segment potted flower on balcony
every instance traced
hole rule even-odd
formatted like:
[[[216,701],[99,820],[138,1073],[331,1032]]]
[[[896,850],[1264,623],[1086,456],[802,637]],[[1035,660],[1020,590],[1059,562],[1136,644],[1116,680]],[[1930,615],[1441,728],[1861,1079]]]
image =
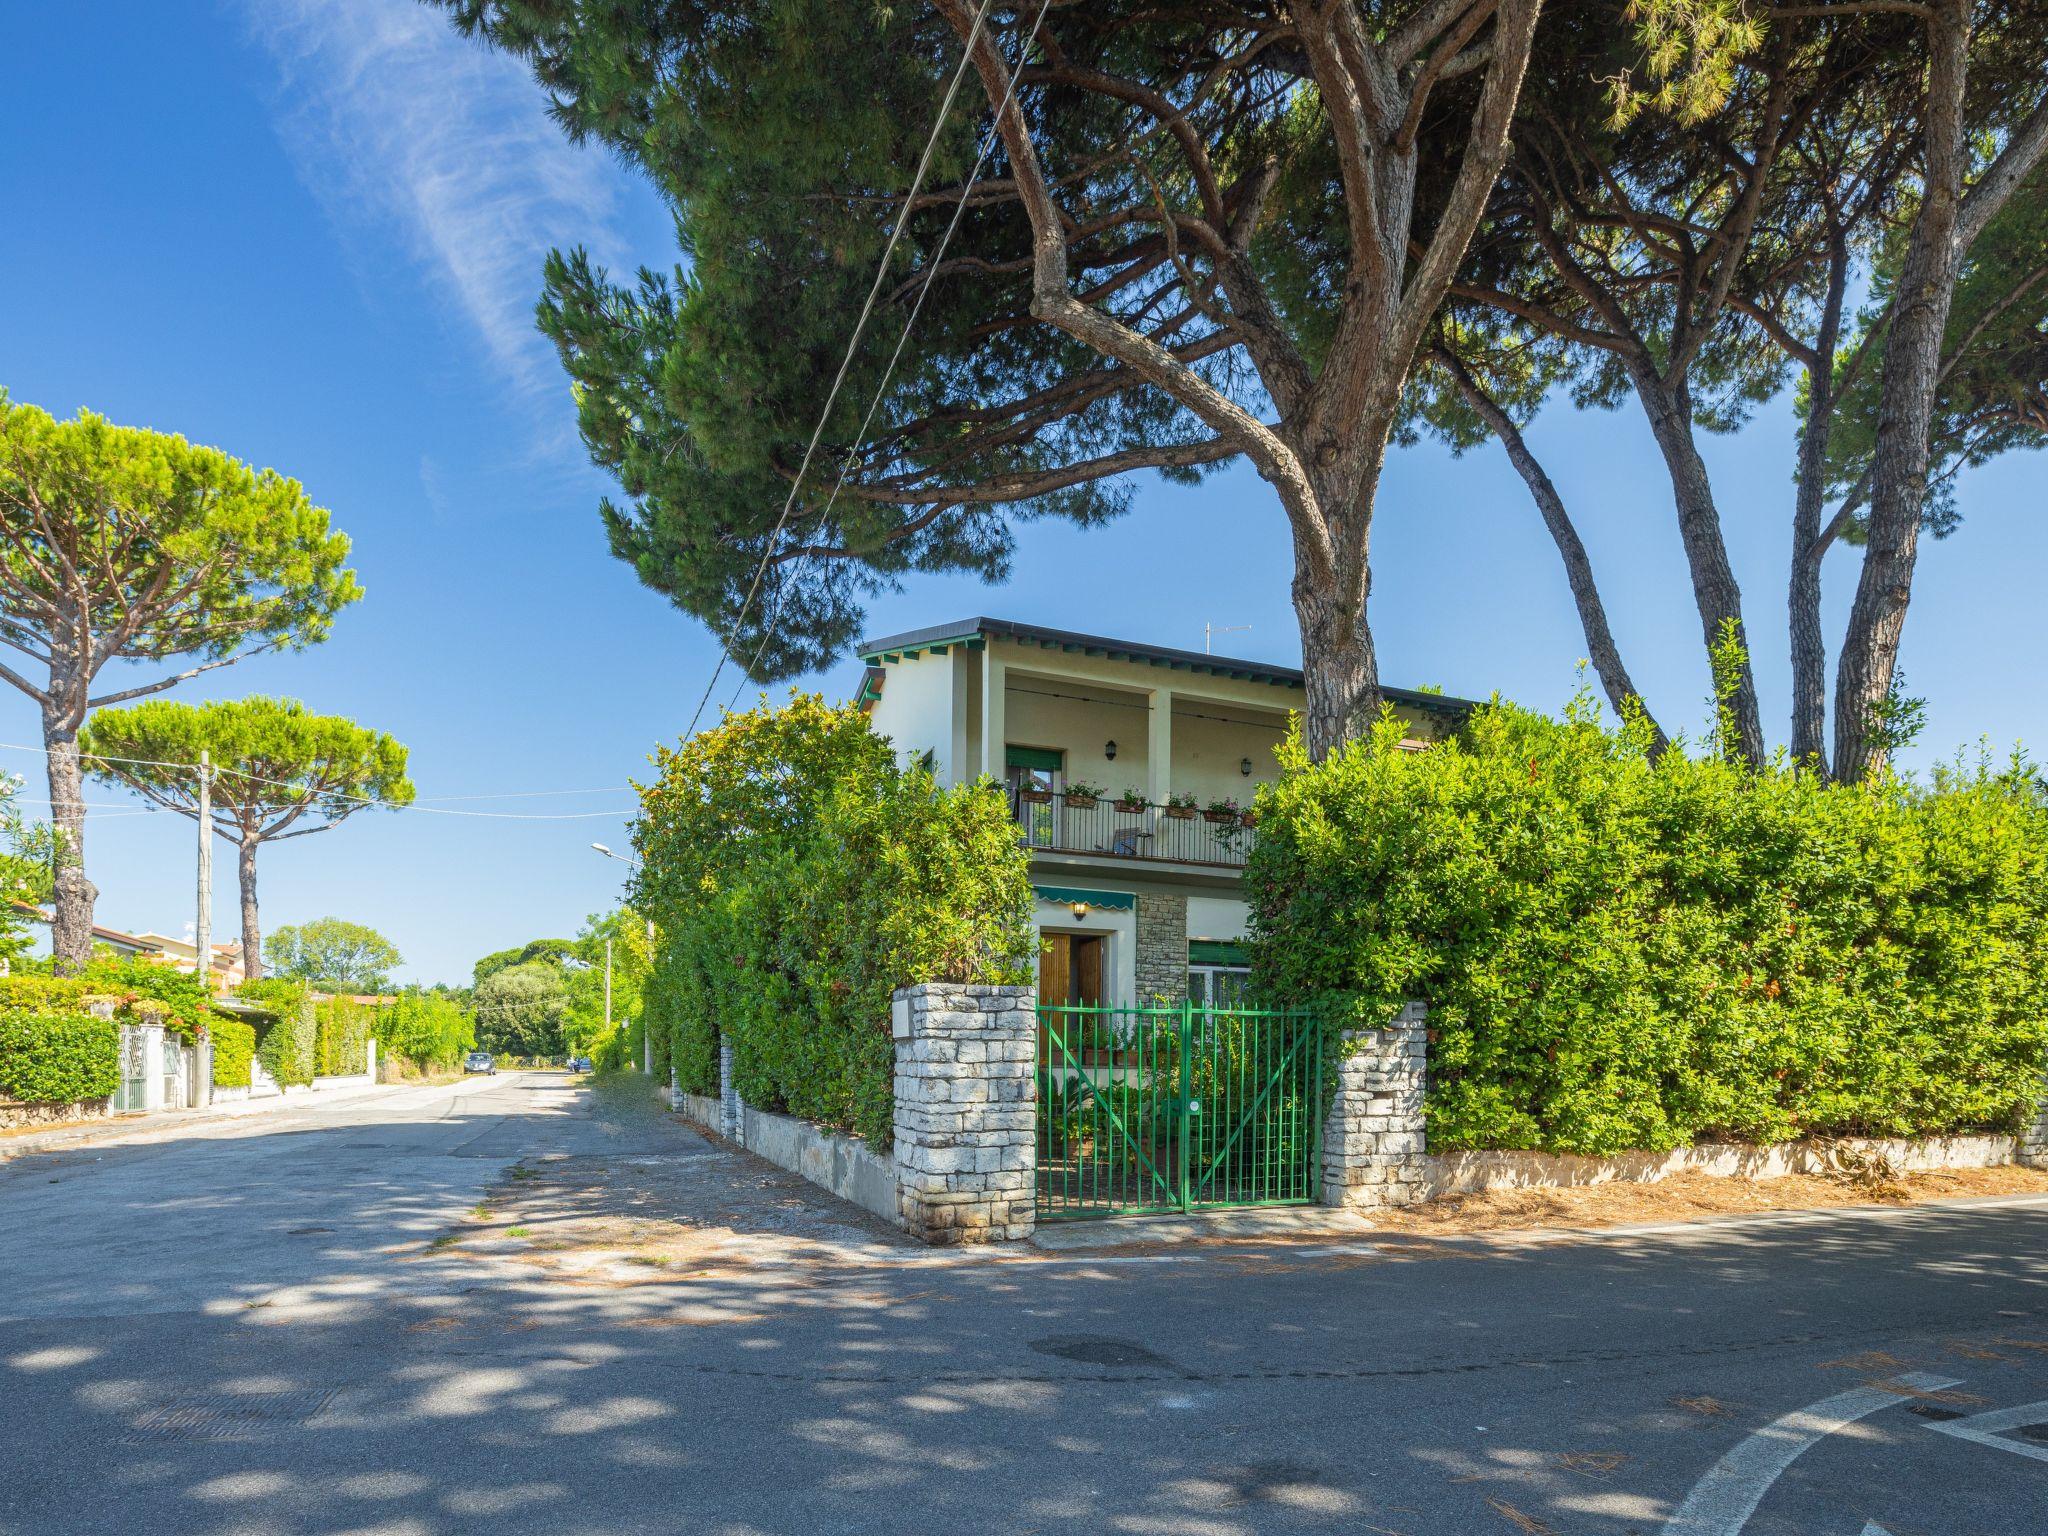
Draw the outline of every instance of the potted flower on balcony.
[[[1120,814],[1140,814],[1147,808],[1144,790],[1134,787],[1127,787],[1118,794],[1115,803],[1115,808]]]
[[[1032,804],[1049,804],[1053,797],[1053,792],[1048,784],[1036,778],[1023,780],[1018,789],[1018,797],[1021,802]]]
[[[1212,824],[1221,825],[1236,825],[1242,813],[1242,809],[1237,801],[1230,797],[1222,797],[1211,801],[1204,807],[1203,814],[1205,819]]]
[[[1104,792],[1101,787],[1081,781],[1074,781],[1067,784],[1063,793],[1063,798],[1067,807],[1074,809],[1092,809]]]
[[[1197,809],[1197,801],[1192,792],[1175,792],[1169,794],[1161,809],[1164,815],[1174,819],[1184,820],[1193,818]]]

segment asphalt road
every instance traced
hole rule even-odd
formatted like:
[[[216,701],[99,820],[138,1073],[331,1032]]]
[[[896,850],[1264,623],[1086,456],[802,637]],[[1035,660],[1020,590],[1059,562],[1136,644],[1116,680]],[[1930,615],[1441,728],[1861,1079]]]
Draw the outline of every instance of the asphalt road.
[[[194,1138],[23,1158],[0,1168],[0,1532],[440,1536],[444,1533],[1124,1532],[1720,1536],[2042,1536],[2048,1515],[2048,1208],[1923,1209],[1565,1243],[1372,1251],[1236,1250],[996,1261],[872,1245],[835,1263],[731,1265],[643,1285],[555,1275],[435,1244],[512,1164],[565,1156],[661,1160],[664,1177],[709,1179],[723,1156],[669,1118],[604,1111],[562,1078],[534,1074],[268,1117]]]

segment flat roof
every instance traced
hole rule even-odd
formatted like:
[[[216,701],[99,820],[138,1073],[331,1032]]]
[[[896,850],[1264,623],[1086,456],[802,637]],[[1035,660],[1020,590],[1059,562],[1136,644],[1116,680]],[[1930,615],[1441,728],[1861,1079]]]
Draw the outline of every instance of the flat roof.
[[[977,617],[859,642],[856,655],[870,663],[901,658],[926,650],[943,650],[956,643],[977,646],[986,638],[1002,638],[1037,647],[1299,689],[1303,686],[1302,670],[1269,663],[1150,645],[988,617]],[[1476,701],[1439,694],[1383,686],[1382,693],[1389,701],[1417,710],[1462,716],[1479,706]]]

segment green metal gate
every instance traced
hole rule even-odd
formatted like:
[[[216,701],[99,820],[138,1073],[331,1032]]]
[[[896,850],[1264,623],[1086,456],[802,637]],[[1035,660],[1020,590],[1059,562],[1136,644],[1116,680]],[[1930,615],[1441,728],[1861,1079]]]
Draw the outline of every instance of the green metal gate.
[[[1184,1004],[1129,1008],[1084,1005],[1038,1006],[1037,1218],[1047,1220],[1251,1205],[1314,1203],[1319,1197],[1322,1118],[1323,1030],[1306,1010]]]

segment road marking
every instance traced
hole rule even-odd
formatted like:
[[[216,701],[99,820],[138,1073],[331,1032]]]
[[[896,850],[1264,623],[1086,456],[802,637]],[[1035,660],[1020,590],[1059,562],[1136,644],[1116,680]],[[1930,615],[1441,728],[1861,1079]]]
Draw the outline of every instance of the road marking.
[[[1737,1536],[1772,1486],[1800,1455],[1820,1440],[1877,1411],[1907,1401],[1899,1391],[1873,1386],[1846,1391],[1785,1415],[1740,1442],[1706,1473],[1664,1527],[1665,1536]],[[1914,1372],[1895,1378],[1899,1384],[1926,1392],[1956,1386],[1958,1381]]]
[[[2038,1460],[2048,1461],[2048,1445],[2029,1444],[2005,1437],[2004,1432],[2017,1428],[2048,1422],[2048,1400],[2013,1408],[1990,1411],[1958,1419],[1926,1424],[1927,1429]]]
[[[1891,1536],[1890,1531],[1874,1522],[1867,1522],[1859,1536]]]

